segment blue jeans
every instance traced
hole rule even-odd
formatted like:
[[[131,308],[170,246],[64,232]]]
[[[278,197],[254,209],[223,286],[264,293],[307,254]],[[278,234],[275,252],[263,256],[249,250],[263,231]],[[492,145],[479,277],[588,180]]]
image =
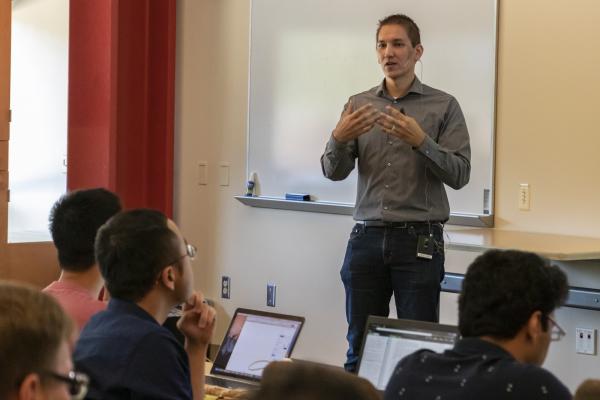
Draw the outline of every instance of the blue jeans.
[[[355,372],[368,315],[389,316],[389,304],[393,292],[398,318],[438,322],[440,285],[444,275],[444,259],[443,226],[439,223],[408,223],[401,227],[366,227],[362,224],[356,224],[351,232],[342,268],[340,273],[346,291],[346,316],[348,324],[347,338],[349,345],[345,367],[348,371]],[[435,242],[433,259],[417,258],[418,235],[429,235],[431,233]]]

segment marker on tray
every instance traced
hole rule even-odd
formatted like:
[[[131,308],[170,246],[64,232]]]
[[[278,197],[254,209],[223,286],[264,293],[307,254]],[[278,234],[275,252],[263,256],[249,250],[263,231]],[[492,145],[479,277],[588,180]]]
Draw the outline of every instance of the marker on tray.
[[[309,194],[299,193],[285,193],[285,199],[287,200],[300,201],[311,201],[310,196]]]
[[[249,176],[247,183],[247,191],[245,195],[245,196],[250,197],[254,196],[254,192],[256,179],[256,173],[254,172],[252,172]]]

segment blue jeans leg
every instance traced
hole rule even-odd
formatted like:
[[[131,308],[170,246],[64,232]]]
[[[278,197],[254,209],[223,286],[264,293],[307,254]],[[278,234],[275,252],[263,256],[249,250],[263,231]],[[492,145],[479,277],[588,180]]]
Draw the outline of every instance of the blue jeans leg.
[[[437,224],[430,227],[426,225],[410,226],[406,229],[393,230],[389,232],[384,244],[385,264],[389,267],[394,295],[397,314],[398,318],[427,321],[438,322],[439,318],[439,300],[441,285],[444,275],[444,256],[443,234],[441,225]],[[417,246],[419,234],[429,236],[430,232],[434,241],[433,259],[428,259],[417,257]]]
[[[357,223],[350,235],[342,268],[340,274],[345,287],[346,299],[346,316],[348,324],[347,338],[349,346],[347,353],[346,370],[355,371],[363,338],[363,334],[368,315],[388,316],[392,289],[389,271],[383,264],[382,243],[384,230],[367,228]]]

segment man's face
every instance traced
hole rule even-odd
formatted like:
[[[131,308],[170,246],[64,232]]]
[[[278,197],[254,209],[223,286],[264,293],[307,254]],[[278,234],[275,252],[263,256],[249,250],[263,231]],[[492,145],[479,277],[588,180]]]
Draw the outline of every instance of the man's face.
[[[413,47],[405,29],[402,25],[394,24],[381,26],[378,36],[376,46],[378,62],[381,66],[386,78],[395,80],[404,77],[412,77],[414,74],[414,68],[415,64],[421,57],[423,50],[422,46],[419,44]]]
[[[181,257],[179,261],[181,268],[178,275],[179,279],[176,280],[175,293],[178,302],[183,302],[189,299],[193,292],[194,283],[193,274],[190,257],[187,254],[186,242],[181,233],[177,225],[172,220],[168,220],[168,227],[177,235],[178,241],[178,253]]]

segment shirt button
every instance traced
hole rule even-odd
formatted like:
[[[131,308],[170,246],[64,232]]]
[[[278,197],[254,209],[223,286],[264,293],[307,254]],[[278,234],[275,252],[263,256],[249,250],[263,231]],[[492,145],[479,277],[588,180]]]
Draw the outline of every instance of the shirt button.
[[[387,165],[389,168],[391,165],[391,163],[388,162]]]
[[[389,141],[388,144],[391,145],[394,143],[391,141]]]
[[[385,188],[388,189],[389,187],[388,183],[387,185],[386,183]]]
[[[384,206],[384,210],[388,210],[388,207],[386,206]]]

